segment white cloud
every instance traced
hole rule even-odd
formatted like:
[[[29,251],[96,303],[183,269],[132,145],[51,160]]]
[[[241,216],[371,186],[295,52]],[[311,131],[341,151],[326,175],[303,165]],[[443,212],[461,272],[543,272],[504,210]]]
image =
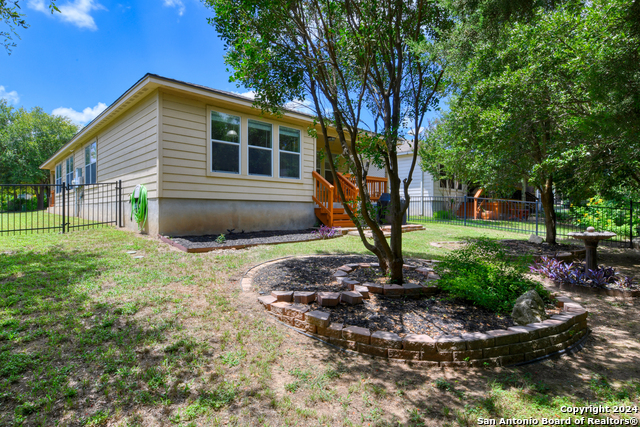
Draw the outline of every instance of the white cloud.
[[[163,0],[165,6],[170,7],[177,7],[179,16],[183,15],[185,10],[185,6],[181,0]]]
[[[18,104],[20,98],[19,97],[18,93],[15,91],[9,91],[11,92],[6,91],[5,87],[4,86],[0,86],[0,99],[4,99],[10,104]]]
[[[54,12],[53,15],[80,28],[85,28],[94,31],[98,29],[94,20],[90,13],[96,10],[106,10],[105,8],[94,0],[75,0],[62,5],[57,5],[61,13]],[[49,14],[48,13],[50,12],[44,0],[29,0],[28,7],[34,10]]]
[[[311,101],[307,100],[303,101],[297,99],[292,101],[288,102],[284,105],[284,108],[291,110],[297,111],[303,113],[312,114],[311,105],[312,107]],[[255,91],[249,91],[245,92],[232,92],[240,96],[254,100],[255,98]]]
[[[285,104],[285,108],[303,113],[310,114],[314,113],[312,112],[311,105],[312,107],[311,101],[307,100],[303,101],[299,100],[294,100]]]
[[[101,102],[99,102],[96,106],[92,108],[88,107],[80,112],[76,111],[71,108],[61,107],[57,108],[52,111],[52,115],[67,117],[73,122],[82,126],[86,125],[89,122],[98,116],[102,112],[107,108],[107,105]]]
[[[29,0],[27,4],[29,8],[45,13],[49,12],[45,4],[45,0]]]
[[[232,92],[240,96],[252,99],[252,100],[255,99],[255,92],[253,91],[249,91],[241,93],[237,92]]]

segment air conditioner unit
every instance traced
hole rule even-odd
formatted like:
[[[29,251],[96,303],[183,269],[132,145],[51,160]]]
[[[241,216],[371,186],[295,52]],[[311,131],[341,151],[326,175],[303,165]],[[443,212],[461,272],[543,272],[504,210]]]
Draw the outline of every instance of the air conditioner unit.
[[[84,177],[80,176],[81,177],[76,177],[76,178],[72,180],[72,185],[83,185],[84,183]]]

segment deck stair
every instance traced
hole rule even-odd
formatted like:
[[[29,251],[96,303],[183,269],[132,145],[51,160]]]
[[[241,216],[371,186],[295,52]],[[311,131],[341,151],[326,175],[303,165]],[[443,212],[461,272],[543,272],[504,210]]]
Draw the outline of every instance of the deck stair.
[[[314,194],[312,197],[315,203],[315,213],[319,220],[326,226],[346,228],[356,226],[345,211],[344,206],[340,203],[340,199],[335,186],[331,184],[319,174],[313,170],[314,182]],[[353,176],[337,173],[338,177],[345,195],[346,202],[353,209],[357,209],[357,199],[359,191]],[[387,182],[385,178],[371,177],[367,177],[367,185],[372,202],[377,201],[382,193],[386,192],[387,188]]]

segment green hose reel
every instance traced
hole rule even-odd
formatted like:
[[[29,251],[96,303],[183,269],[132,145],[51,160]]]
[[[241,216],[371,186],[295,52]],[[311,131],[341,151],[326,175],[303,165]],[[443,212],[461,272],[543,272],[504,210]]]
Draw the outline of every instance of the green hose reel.
[[[142,231],[146,223],[147,217],[148,206],[147,199],[147,190],[144,185],[138,184],[133,191],[130,196],[131,210],[131,221],[135,220],[138,225],[139,230]]]

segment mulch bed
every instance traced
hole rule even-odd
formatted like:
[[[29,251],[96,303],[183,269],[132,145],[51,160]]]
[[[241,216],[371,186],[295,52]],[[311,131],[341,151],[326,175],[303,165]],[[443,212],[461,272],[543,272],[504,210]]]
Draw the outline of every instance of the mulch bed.
[[[577,250],[584,249],[584,245],[579,243],[575,245],[563,244],[550,245],[545,243],[539,244],[523,240],[500,240],[499,242],[505,249],[508,255],[519,256],[529,255],[536,256],[553,256],[561,252],[569,252]]]
[[[364,300],[363,304],[352,306],[341,304],[335,307],[320,307],[315,303],[310,304],[310,310],[320,310],[331,313],[331,321],[347,325],[369,328],[372,332],[380,330],[401,334],[426,334],[432,336],[473,332],[482,332],[495,329],[503,329],[514,325],[509,316],[502,316],[474,306],[466,301],[450,298],[443,294],[430,297],[395,299],[376,294],[370,294],[370,299]],[[337,292],[349,290],[346,286],[335,282],[332,275],[338,267],[348,263],[377,262],[374,257],[356,256],[328,256],[290,259],[263,267],[257,271],[252,280],[262,294],[270,294],[272,290],[329,291]],[[381,281],[380,270],[375,268],[357,270],[350,276],[356,280],[369,281]],[[409,281],[424,280],[426,276],[413,272],[405,272]],[[427,261],[417,260],[404,260],[415,265],[428,265]]]
[[[182,236],[172,237],[171,241],[176,243],[188,249],[196,249],[219,248],[242,246],[253,246],[257,245],[285,243],[305,241],[321,239],[321,237],[313,233],[314,229],[306,230],[286,230],[268,231],[248,232],[236,231],[224,234],[225,238],[224,244],[217,242],[219,235],[187,236]]]

